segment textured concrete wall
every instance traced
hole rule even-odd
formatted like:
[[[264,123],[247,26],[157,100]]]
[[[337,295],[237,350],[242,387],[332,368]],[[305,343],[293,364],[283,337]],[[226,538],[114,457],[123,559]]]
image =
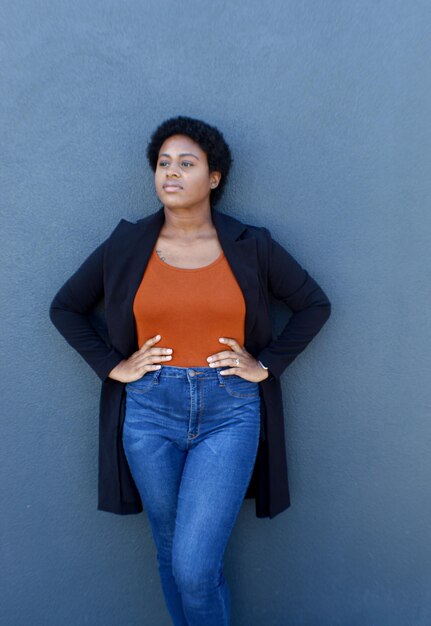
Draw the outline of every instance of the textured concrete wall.
[[[220,208],[248,222],[267,226],[325,288],[333,304],[332,317],[319,336],[282,376],[293,507],[273,520],[257,520],[252,501],[245,502],[226,554],[226,573],[232,587],[232,624],[244,626],[424,626],[431,623],[430,596],[430,328],[430,95],[429,4],[424,1],[301,2],[288,0],[237,2],[38,2],[16,3],[7,0],[1,5],[1,199],[2,416],[1,465],[2,623],[15,626],[168,625],[148,522],[145,515],[122,517],[96,511],[98,403],[100,385],[95,374],[65,342],[48,320],[48,305],[56,290],[123,217],[132,221],[159,208],[144,150],[149,134],[162,119],[179,113],[200,117],[219,126],[230,142],[235,160],[230,183]],[[274,326],[279,329],[287,312],[274,307]]]

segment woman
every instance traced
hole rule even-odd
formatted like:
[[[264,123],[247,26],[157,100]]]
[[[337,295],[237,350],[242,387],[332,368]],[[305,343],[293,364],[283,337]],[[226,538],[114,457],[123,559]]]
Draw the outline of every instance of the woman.
[[[319,331],[330,315],[330,303],[325,293],[299,263],[262,227],[247,225],[214,209],[222,194],[232,161],[230,150],[220,130],[200,120],[181,116],[164,121],[154,132],[147,148],[147,157],[155,176],[155,189],[163,207],[134,224],[122,219],[112,233],[86,260],[56,294],[50,309],[51,321],[103,380],[100,410],[99,451],[99,509],[121,514],[136,513],[146,509],[156,546],[161,585],[174,625],[229,625],[230,594],[223,572],[224,553],[244,497],[255,497],[257,517],[273,517],[290,505],[286,464],[280,375]],[[272,340],[269,295],[284,302],[294,312],[280,335]],[[95,329],[88,313],[103,296],[105,300],[106,332]]]

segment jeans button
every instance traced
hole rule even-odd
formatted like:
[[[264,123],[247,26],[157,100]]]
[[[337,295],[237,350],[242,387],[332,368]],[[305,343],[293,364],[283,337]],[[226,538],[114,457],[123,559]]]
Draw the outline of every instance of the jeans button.
[[[190,377],[191,376],[195,376],[196,372],[193,370],[189,370]]]

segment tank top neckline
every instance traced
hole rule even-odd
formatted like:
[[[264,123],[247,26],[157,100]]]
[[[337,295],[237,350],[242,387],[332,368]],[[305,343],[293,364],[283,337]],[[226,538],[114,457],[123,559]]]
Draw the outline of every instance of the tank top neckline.
[[[220,254],[214,261],[207,265],[195,268],[182,268],[171,265],[161,260],[156,252],[154,247],[152,254],[158,264],[162,266],[171,270],[182,272],[198,272],[209,269],[221,262],[224,257],[224,251],[222,250]]]

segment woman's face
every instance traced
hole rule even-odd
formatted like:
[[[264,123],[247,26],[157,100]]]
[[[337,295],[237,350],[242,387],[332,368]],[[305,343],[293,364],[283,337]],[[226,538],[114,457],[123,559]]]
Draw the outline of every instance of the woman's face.
[[[210,173],[206,154],[194,140],[184,135],[176,134],[166,139],[160,148],[155,175],[155,186],[157,195],[165,207],[183,207],[188,208],[193,206],[200,207],[209,205],[209,198],[211,190],[217,186],[221,177],[221,173],[216,171]]]

